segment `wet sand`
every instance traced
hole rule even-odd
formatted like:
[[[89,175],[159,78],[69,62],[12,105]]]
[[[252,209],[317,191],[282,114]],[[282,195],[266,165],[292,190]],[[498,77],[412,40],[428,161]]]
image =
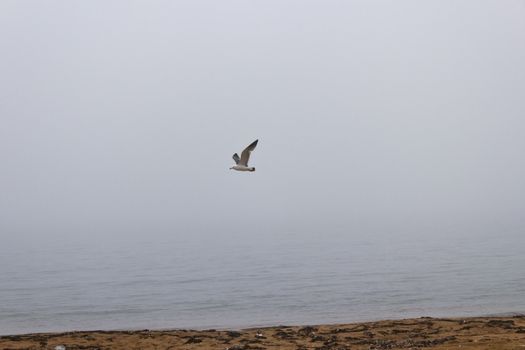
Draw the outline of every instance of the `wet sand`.
[[[425,348],[440,349],[525,349],[525,315],[512,317],[486,317],[446,319],[442,318],[425,318],[331,325],[305,326],[282,326],[236,330],[159,330],[115,331],[86,331],[59,333],[43,333],[0,337],[0,349],[53,349],[60,344],[67,349],[186,349],[190,350],[205,349],[237,350],[262,349],[302,350],[311,349],[324,350],[371,349],[421,349]]]

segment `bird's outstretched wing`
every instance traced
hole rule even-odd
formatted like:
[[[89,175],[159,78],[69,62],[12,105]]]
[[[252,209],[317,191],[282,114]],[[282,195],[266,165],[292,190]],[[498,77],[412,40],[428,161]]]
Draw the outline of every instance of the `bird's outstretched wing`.
[[[234,157],[232,157],[236,164],[239,164],[240,158],[236,152],[233,156]]]
[[[255,149],[256,145],[257,147],[258,140],[256,140],[253,142],[242,151],[241,156],[239,163],[239,165],[248,166],[248,162],[250,157],[251,152]]]

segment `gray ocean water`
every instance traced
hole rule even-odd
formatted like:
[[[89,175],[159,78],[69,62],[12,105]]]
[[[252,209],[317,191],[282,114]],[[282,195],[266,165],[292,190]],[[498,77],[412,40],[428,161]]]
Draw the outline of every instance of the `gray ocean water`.
[[[127,238],[79,240],[65,239],[27,241],[20,239],[0,246],[0,334],[52,331],[102,329],[167,328],[232,328],[263,325],[329,323],[423,316],[465,316],[525,311],[525,238],[521,235],[470,235],[433,238],[429,235],[402,237],[387,234],[376,237],[340,234],[326,235],[275,234],[261,237],[227,236],[220,235],[201,237],[197,235],[158,238],[146,235]]]

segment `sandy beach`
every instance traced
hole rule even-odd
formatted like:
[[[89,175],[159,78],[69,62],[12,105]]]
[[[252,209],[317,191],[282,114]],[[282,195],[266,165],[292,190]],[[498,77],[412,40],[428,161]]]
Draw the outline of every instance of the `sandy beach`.
[[[0,349],[53,349],[60,344],[67,349],[186,349],[190,350],[205,349],[237,350],[262,349],[304,350],[308,349],[327,350],[360,349],[420,349],[424,348],[441,349],[525,349],[525,316],[507,317],[443,318],[424,318],[345,324],[301,326],[281,326],[235,330],[144,330],[122,331],[84,331],[60,333],[45,333],[5,336],[0,336]]]

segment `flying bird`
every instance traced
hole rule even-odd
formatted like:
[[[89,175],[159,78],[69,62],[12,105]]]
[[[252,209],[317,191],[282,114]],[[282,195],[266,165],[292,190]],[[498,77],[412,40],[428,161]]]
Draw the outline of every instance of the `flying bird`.
[[[233,156],[233,158],[236,164],[235,166],[229,168],[231,169],[239,171],[248,171],[252,172],[255,171],[255,167],[250,167],[249,168],[248,163],[250,156],[251,153],[255,148],[257,146],[258,140],[256,140],[253,142],[242,151],[241,156],[240,158],[236,152]]]

